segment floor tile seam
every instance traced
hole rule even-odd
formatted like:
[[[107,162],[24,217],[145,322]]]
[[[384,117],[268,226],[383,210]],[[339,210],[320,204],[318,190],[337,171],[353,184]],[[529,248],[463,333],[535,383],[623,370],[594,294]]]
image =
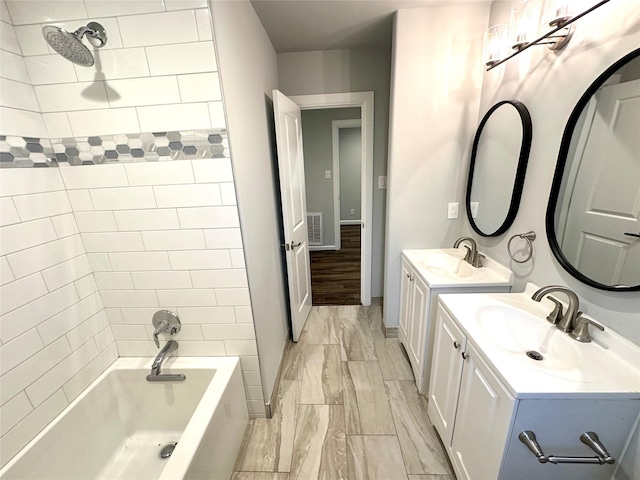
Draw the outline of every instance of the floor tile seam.
[[[389,403],[389,407],[391,410],[391,417],[396,431],[396,435],[398,438],[398,443],[400,448],[400,452],[402,456],[402,462],[405,469],[405,473],[408,479],[408,472],[406,455],[401,442],[400,443],[399,437],[397,433],[398,432],[398,428],[396,420],[393,409],[391,406],[391,402],[389,393],[387,392],[387,388],[385,384],[385,392],[387,396]]]
[[[325,403],[327,402],[321,403],[303,402],[299,402],[295,405],[305,405],[332,406],[345,405],[344,401],[341,403]]]
[[[404,471],[405,477],[403,478],[408,479],[408,474],[406,466],[404,462],[404,457],[400,443],[397,434],[393,435],[377,434],[379,435],[371,434],[351,434],[346,437],[395,437],[398,444],[400,451],[403,456],[402,466]],[[349,459],[349,455],[347,455],[347,462]],[[348,448],[348,438],[347,440],[347,450]]]

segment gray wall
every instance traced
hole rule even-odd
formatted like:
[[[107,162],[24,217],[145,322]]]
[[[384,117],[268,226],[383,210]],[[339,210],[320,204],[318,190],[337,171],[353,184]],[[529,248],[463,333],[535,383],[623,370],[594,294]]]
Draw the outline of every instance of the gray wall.
[[[307,208],[307,212],[323,212],[323,245],[335,245],[333,191],[333,176],[329,179],[325,179],[325,170],[333,171],[332,144],[332,120],[359,119],[361,115],[360,108],[337,108],[333,109],[302,110],[303,145],[305,164],[305,177]]]
[[[279,365],[289,332],[288,313],[280,244],[280,224],[279,201],[274,174],[274,152],[271,144],[273,133],[272,89],[278,88],[276,53],[249,1],[225,2],[210,1],[232,155],[249,286],[256,333],[264,396],[268,402],[273,390]]]
[[[278,69],[280,89],[285,95],[302,95],[328,93],[374,91],[375,98],[374,115],[373,216],[372,279],[372,297],[381,297],[383,291],[384,229],[386,206],[386,190],[377,188],[378,176],[387,175],[387,146],[389,119],[389,92],[391,65],[391,51],[383,48],[362,48],[358,49],[286,53],[278,54]]]
[[[475,4],[464,6],[435,7],[397,11],[394,32],[394,49],[389,147],[389,183],[387,211],[384,306],[384,321],[387,326],[398,325],[401,263],[401,250],[415,248],[439,248],[452,245],[462,229],[462,214],[458,220],[447,220],[447,203],[458,201],[462,207],[466,178],[467,161],[477,122],[482,75],[480,62],[484,31],[488,25],[489,4]]]
[[[521,292],[528,281],[540,285],[559,284],[568,286],[580,296],[581,310],[640,345],[640,293],[606,292],[584,285],[565,271],[552,254],[546,237],[545,215],[559,149],[566,122],[578,100],[598,75],[621,57],[638,47],[640,20],[635,7],[625,1],[610,4],[579,20],[577,29],[570,43],[558,55],[543,48],[529,50],[498,68],[484,74],[480,111],[482,116],[494,103],[504,99],[515,98],[524,103],[530,111],[533,124],[532,145],[520,208],[514,223],[505,234],[495,238],[480,238],[474,234],[482,249],[490,256],[513,269],[516,275],[515,289]],[[507,242],[512,235],[533,230],[538,234],[533,261],[520,265],[510,261],[506,248]],[[497,1],[492,4],[490,24],[508,20],[511,6],[516,2]],[[464,234],[472,233],[468,223],[464,221]]]
[[[339,137],[340,201],[340,221],[361,221],[361,172],[362,168],[361,156],[362,152],[361,145],[361,128],[345,128],[339,130]]]

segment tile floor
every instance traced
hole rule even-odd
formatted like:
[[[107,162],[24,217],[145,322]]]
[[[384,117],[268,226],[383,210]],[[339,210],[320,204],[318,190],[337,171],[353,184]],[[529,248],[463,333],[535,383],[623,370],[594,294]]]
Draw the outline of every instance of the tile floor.
[[[380,328],[382,307],[337,306],[313,308],[299,342],[291,346],[284,364],[277,401],[272,419],[250,419],[232,480],[312,480],[316,479],[447,480],[455,480],[445,454],[427,417],[426,397],[418,394],[410,367],[397,340],[384,338]]]

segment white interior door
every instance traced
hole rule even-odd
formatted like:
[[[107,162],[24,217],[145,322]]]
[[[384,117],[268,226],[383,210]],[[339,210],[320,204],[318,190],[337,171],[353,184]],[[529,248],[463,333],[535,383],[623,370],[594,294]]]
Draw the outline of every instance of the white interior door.
[[[640,239],[624,233],[640,234],[640,138],[637,127],[640,123],[640,79],[604,87],[596,94],[597,99],[596,110],[584,151],[569,209],[562,249],[570,262],[588,277],[603,284],[614,285],[618,284],[637,285],[640,262]]]
[[[306,200],[301,117],[301,111],[299,106],[277,90],[273,90],[273,95],[276,137],[283,218],[286,257],[293,341],[297,342],[303,329],[311,308],[312,302],[306,209]]]

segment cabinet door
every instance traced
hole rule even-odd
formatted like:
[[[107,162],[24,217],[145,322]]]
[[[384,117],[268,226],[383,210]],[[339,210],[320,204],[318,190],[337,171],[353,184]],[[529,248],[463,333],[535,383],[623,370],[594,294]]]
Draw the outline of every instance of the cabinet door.
[[[466,338],[460,329],[451,319],[446,311],[439,307],[437,315],[432,364],[428,394],[428,414],[431,421],[437,430],[444,444],[448,447],[451,443],[462,370],[464,360],[460,354],[465,351]]]
[[[422,377],[424,359],[427,324],[429,308],[429,289],[427,285],[417,274],[413,273],[412,280],[413,287],[412,292],[409,334],[409,355],[415,364],[416,379]]]
[[[411,300],[412,284],[411,280],[413,273],[413,271],[405,259],[403,257],[402,262],[401,293],[400,313],[399,320],[399,337],[402,342],[406,344],[409,335],[409,320]]]
[[[502,458],[505,448],[508,431],[514,409],[515,401],[484,363],[471,343],[467,343],[458,403],[452,442],[452,461],[456,467],[456,473],[459,480],[467,479],[472,480],[480,479],[487,480],[498,479]]]

